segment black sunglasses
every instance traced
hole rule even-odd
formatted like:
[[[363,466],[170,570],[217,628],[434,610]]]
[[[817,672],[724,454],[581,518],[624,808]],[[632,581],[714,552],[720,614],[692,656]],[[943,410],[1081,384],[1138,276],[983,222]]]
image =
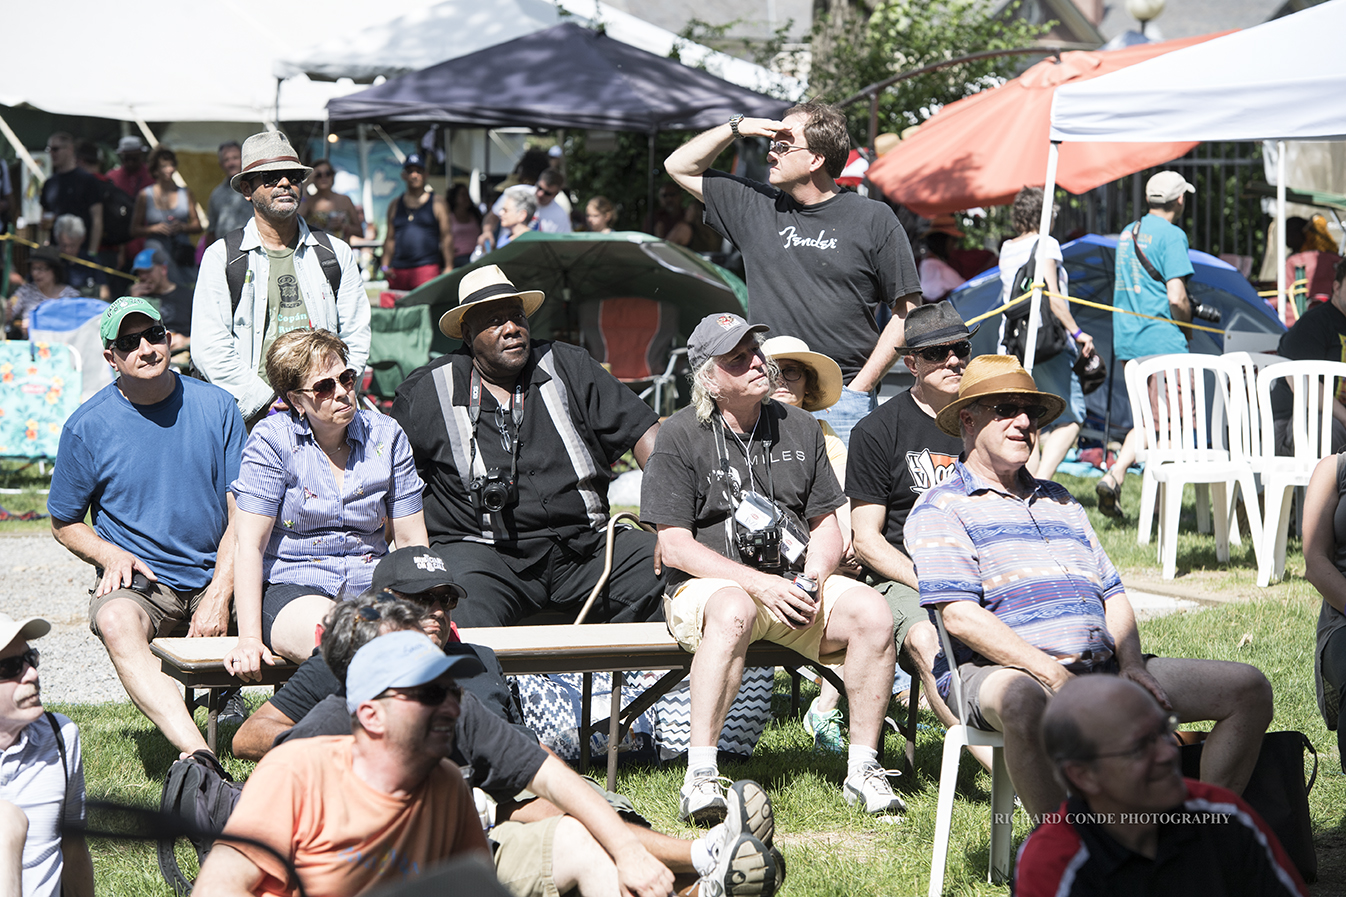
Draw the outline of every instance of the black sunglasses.
[[[978,404],[983,408],[992,411],[997,419],[1015,419],[1021,414],[1025,414],[1031,422],[1035,423],[1042,419],[1047,413],[1047,406],[1040,404],[1034,404],[1022,405],[1011,402],[1004,402],[993,405]]]
[[[273,187],[283,179],[287,179],[291,184],[296,186],[304,182],[307,174],[301,170],[280,170],[260,173],[253,177],[254,184],[259,183],[267,187]]]
[[[455,681],[445,685],[430,683],[412,688],[404,688],[396,690],[389,689],[384,696],[403,698],[430,707],[437,707],[441,705],[447,696],[452,695],[457,701],[461,702],[462,696],[462,689]]]
[[[323,399],[330,398],[334,393],[338,380],[345,390],[353,390],[356,375],[353,370],[347,369],[340,374],[338,378],[327,377],[315,382],[312,387],[301,387],[294,390],[301,392],[312,392],[317,399]]]
[[[113,347],[122,352],[131,352],[138,348],[143,338],[152,344],[159,344],[164,343],[167,337],[167,331],[164,325],[156,324],[139,332],[120,335],[113,342]]]
[[[971,345],[969,340],[964,340],[954,343],[925,347],[913,351],[927,361],[934,363],[940,363],[945,361],[951,352],[960,359],[968,358],[971,353]]]
[[[0,681],[12,681],[21,678],[25,671],[26,667],[30,666],[37,670],[39,665],[40,653],[37,648],[30,648],[23,653],[0,660]]]

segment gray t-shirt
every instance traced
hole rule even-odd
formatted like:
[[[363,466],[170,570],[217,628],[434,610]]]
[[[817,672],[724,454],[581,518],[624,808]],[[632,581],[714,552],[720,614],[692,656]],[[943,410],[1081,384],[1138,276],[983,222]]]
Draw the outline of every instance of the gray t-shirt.
[[[749,290],[748,320],[769,325],[772,336],[789,335],[805,339],[813,350],[836,359],[847,382],[859,372],[876,346],[879,329],[877,317],[881,304],[892,308],[899,298],[921,292],[919,276],[905,231],[888,205],[846,191],[821,203],[805,206],[771,186],[711,170],[704,175],[705,222],[734,243],[742,251]]]
[[[226,179],[210,193],[207,209],[211,230],[217,238],[221,238],[231,231],[244,226],[254,216],[254,209],[249,200],[229,186],[229,179]]]
[[[648,523],[669,525],[689,529],[699,543],[730,559],[739,560],[732,518],[734,507],[729,490],[751,488],[772,498],[806,527],[808,519],[830,513],[845,502],[844,496],[828,459],[821,426],[810,413],[772,401],[764,404],[755,435],[738,434],[752,459],[751,471],[738,442],[727,432],[726,443],[729,471],[722,471],[712,426],[699,424],[692,406],[682,409],[662,424],[642,479],[641,518]],[[669,592],[691,577],[682,571],[669,570]],[[795,569],[803,569],[801,557]]]
[[[311,328],[312,324],[305,300],[297,281],[294,260],[295,251],[292,246],[281,250],[265,249],[269,259],[269,272],[267,288],[267,318],[259,371],[259,375],[266,381],[265,365],[271,346],[278,337],[293,330]]]

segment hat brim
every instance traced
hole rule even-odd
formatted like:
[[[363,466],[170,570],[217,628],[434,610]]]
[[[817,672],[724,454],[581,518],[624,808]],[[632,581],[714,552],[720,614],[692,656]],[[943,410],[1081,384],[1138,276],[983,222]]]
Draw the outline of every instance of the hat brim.
[[[29,617],[16,620],[10,620],[0,624],[0,650],[6,649],[17,637],[27,641],[43,637],[50,631],[51,625],[47,620],[39,617]]]
[[[529,290],[490,296],[490,297],[454,307],[441,316],[438,325],[441,332],[449,338],[462,339],[461,322],[466,311],[477,305],[516,297],[520,299],[526,316],[531,317],[544,302],[545,294],[541,291]]]
[[[1050,393],[1019,388],[999,388],[992,391],[961,397],[940,411],[936,418],[937,424],[942,431],[951,436],[962,438],[959,416],[961,410],[977,401],[991,397],[1009,395],[1021,395],[1037,397],[1047,408],[1047,414],[1037,422],[1039,429],[1045,428],[1063,413],[1067,404],[1062,398]]]
[[[843,375],[837,362],[828,356],[810,351],[789,351],[778,353],[774,353],[771,357],[774,362],[784,359],[795,360],[812,368],[817,375],[820,395],[816,401],[810,402],[806,399],[802,406],[804,410],[812,412],[829,408],[839,400],[843,386]]]
[[[948,328],[923,335],[916,345],[906,345],[899,347],[894,351],[899,355],[912,354],[922,349],[933,346],[944,345],[963,340],[969,340],[979,331],[980,323],[973,325],[970,331],[965,325],[960,328]]]
[[[241,185],[242,181],[264,172],[271,171],[302,169],[305,173],[304,178],[306,182],[315,170],[311,167],[292,162],[279,161],[266,163],[245,171],[241,171],[230,179],[230,186],[235,192],[242,193]]]

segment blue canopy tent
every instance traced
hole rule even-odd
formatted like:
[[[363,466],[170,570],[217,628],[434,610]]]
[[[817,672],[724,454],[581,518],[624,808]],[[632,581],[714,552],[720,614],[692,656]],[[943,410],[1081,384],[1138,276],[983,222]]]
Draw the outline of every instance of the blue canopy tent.
[[[1188,250],[1195,272],[1187,286],[1191,299],[1219,310],[1222,317],[1218,327],[1227,330],[1261,333],[1282,333],[1285,329],[1272,310],[1256,293],[1248,281],[1231,265],[1202,251]],[[1130,407],[1122,374],[1113,356],[1112,313],[1073,303],[1070,310],[1082,329],[1094,337],[1096,349],[1109,366],[1108,383],[1085,398],[1089,414],[1107,422],[1111,432],[1124,433],[1131,425]],[[1089,234],[1062,246],[1070,296],[1112,306],[1117,238]],[[1002,284],[998,266],[982,273],[955,290],[948,299],[966,321],[1001,305]],[[973,355],[997,352],[1002,316],[987,320],[973,339]],[[1223,352],[1223,336],[1198,330],[1189,344],[1191,351],[1217,355]]]

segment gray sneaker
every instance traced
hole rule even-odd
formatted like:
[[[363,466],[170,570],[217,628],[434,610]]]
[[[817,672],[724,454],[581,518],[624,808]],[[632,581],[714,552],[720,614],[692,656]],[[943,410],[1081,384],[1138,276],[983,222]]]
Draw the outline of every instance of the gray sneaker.
[[[899,771],[885,770],[876,763],[870,763],[860,771],[846,778],[843,789],[847,803],[853,806],[858,803],[868,814],[875,815],[894,812],[906,812],[906,806],[900,797],[894,793],[888,781],[889,776],[901,775]]]
[[[769,848],[751,834],[741,833],[718,854],[714,870],[698,879],[698,897],[772,897],[778,886],[778,865]]]
[[[681,821],[707,825],[714,825],[724,820],[727,812],[727,806],[724,788],[715,768],[694,769],[691,779],[681,787],[680,815]]]

